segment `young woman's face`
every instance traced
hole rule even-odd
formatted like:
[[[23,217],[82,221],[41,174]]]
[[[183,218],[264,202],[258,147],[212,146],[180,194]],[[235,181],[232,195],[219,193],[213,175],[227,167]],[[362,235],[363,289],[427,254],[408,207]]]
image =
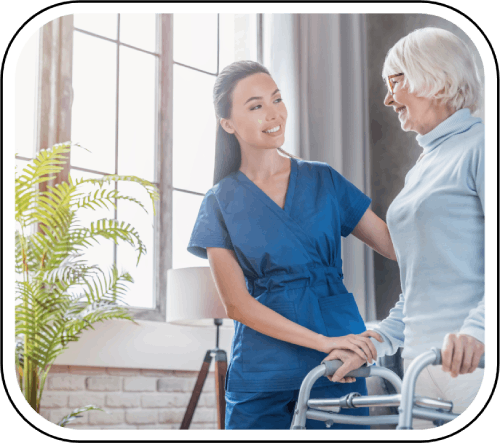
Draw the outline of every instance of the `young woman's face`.
[[[240,80],[234,89],[231,115],[229,119],[222,119],[221,124],[226,131],[235,135],[242,148],[253,148],[268,149],[281,147],[284,143],[284,135],[287,117],[286,107],[281,98],[281,94],[277,86],[271,77],[264,73],[257,73]]]

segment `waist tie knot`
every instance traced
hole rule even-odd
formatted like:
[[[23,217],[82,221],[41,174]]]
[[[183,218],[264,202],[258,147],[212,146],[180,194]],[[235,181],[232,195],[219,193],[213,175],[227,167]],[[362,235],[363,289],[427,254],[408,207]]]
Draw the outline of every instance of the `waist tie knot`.
[[[281,291],[287,289],[295,289],[304,287],[324,285],[328,284],[335,293],[343,293],[347,292],[342,282],[343,276],[341,269],[334,267],[319,267],[315,268],[307,268],[302,270],[289,272],[281,274],[267,276],[255,279],[245,276],[247,287],[250,293],[255,297],[265,292],[270,292]]]

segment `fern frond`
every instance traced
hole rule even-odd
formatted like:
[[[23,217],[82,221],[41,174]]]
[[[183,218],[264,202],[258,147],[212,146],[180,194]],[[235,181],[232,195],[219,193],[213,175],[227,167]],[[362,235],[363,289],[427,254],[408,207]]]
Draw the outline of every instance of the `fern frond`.
[[[98,185],[101,189],[104,184],[108,184],[112,182],[126,181],[131,182],[135,182],[143,186],[150,198],[152,203],[153,209],[153,213],[156,214],[156,210],[155,203],[159,198],[159,193],[156,185],[144,179],[135,176],[125,175],[107,175],[103,177],[98,179],[82,179],[76,183],[77,186],[84,183],[90,183]],[[126,199],[136,202],[138,201],[130,197]]]
[[[120,239],[121,240],[133,246],[138,253],[137,264],[143,254],[146,254],[147,250],[138,233],[135,228],[128,223],[122,222],[112,219],[100,219],[91,223],[89,228],[81,228],[78,233],[78,237],[73,238],[74,246],[87,243],[91,240],[97,241],[97,238],[100,237],[113,240],[117,245]]]

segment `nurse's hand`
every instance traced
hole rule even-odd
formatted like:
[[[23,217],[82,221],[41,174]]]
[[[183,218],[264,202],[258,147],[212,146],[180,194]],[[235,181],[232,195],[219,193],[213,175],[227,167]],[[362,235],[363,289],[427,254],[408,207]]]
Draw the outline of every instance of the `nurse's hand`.
[[[344,336],[327,338],[325,349],[325,352],[328,353],[336,349],[344,349],[352,351],[355,353],[365,361],[370,363],[377,359],[377,352],[375,347],[369,337],[373,337],[380,341],[381,341],[380,337],[375,331],[368,330],[359,335],[351,334]]]
[[[348,350],[342,349],[336,349],[330,353],[323,361],[330,360],[341,360],[344,364],[337,370],[333,376],[327,376],[328,379],[333,382],[347,383],[351,383],[357,380],[353,377],[345,377],[346,374],[353,370],[357,369],[363,365],[366,361],[356,353]]]

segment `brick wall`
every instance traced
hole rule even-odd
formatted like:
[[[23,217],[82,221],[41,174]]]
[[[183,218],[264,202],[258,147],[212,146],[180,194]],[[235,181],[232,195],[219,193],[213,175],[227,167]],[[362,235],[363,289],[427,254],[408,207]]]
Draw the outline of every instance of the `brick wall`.
[[[193,371],[126,369],[74,366],[60,366],[54,365],[48,375],[43,393],[40,412],[43,417],[55,424],[64,416],[76,408],[91,404],[100,407],[107,412],[89,410],[66,427],[82,429],[179,429],[194,386],[198,373]],[[209,372],[189,429],[217,429],[214,373]]]

